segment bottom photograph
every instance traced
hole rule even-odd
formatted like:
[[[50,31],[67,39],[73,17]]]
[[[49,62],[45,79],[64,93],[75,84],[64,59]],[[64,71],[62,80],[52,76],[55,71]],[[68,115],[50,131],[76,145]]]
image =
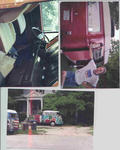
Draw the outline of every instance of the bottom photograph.
[[[7,150],[28,150],[26,149],[33,150],[73,150],[93,150],[93,143],[94,121],[94,92],[82,91],[65,91],[61,90],[57,91],[53,90],[42,90],[38,89],[34,90],[22,89],[9,89],[8,92],[7,120],[7,145],[6,143]]]

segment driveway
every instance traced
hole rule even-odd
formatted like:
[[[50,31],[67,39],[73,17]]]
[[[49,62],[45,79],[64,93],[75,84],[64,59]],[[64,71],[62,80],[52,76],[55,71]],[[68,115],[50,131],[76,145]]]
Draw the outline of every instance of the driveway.
[[[45,126],[40,126],[39,128],[40,130],[44,130],[45,132],[41,134],[41,133],[38,135],[21,135],[23,134],[15,135],[8,135],[7,138],[7,150],[46,150],[93,150],[93,136],[88,132],[90,132],[90,128],[88,127],[81,127],[71,126],[53,127]]]

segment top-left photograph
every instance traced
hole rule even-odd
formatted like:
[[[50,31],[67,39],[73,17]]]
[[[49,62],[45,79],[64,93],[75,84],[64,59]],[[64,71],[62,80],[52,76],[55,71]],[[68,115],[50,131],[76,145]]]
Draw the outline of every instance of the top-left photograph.
[[[58,74],[58,33],[58,1],[42,0],[35,0],[32,2],[30,2],[34,0],[30,0],[18,1],[15,4],[15,0],[8,0],[0,2],[0,87],[56,87],[59,85]]]

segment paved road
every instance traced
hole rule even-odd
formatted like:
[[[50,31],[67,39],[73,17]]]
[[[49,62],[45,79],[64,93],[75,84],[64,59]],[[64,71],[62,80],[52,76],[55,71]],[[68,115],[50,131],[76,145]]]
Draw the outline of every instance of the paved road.
[[[89,129],[90,128],[79,128],[72,126],[70,127],[56,127],[45,129],[47,130],[46,134],[40,135],[11,135],[7,136],[7,150],[93,150],[93,136],[89,134],[88,135]]]

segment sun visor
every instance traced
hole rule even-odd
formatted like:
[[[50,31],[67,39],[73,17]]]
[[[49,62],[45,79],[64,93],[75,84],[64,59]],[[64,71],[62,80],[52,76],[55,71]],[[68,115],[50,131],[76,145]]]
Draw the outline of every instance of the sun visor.
[[[11,23],[0,23],[0,51],[2,51],[6,53],[8,53],[8,52],[12,47],[15,42],[16,38],[16,35],[13,24]]]

